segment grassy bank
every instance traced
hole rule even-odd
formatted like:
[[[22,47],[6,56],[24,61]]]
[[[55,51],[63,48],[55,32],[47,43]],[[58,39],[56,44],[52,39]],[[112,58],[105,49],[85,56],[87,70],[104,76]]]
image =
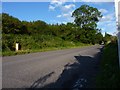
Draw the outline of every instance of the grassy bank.
[[[84,44],[80,42],[77,42],[68,40],[64,40],[59,37],[57,37],[50,35],[36,35],[38,34],[33,35],[29,36],[31,35],[19,35],[7,34],[3,34],[2,49],[2,55],[4,56],[8,56],[22,54],[30,53],[35,52],[41,52],[45,51],[56,50],[70,48],[74,48],[86,46],[91,45],[89,44]],[[16,52],[15,49],[15,43],[17,42],[19,43],[21,47],[19,51]]]
[[[111,43],[107,45],[106,45],[104,49],[103,50],[103,54],[102,59],[100,65],[101,65],[100,68],[100,72],[98,76],[97,77],[97,82],[96,80],[97,86],[97,87],[104,88],[120,88],[120,70],[118,64],[119,64],[118,55],[118,48],[117,43]]]
[[[16,52],[17,51],[6,51],[2,52],[2,56],[9,56],[16,55],[25,54],[37,52],[42,52],[47,51],[58,50],[67,49],[74,48],[78,48],[92,45],[90,44],[78,44],[80,45],[73,46],[59,47],[55,48],[55,47],[46,48],[40,49],[36,49],[28,50],[30,49],[26,50],[20,50]]]

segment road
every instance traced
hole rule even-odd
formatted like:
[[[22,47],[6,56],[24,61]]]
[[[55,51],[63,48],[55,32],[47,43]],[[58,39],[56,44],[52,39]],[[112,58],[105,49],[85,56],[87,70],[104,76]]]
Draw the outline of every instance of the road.
[[[87,86],[91,85],[92,79],[96,74],[97,68],[99,64],[101,48],[104,46],[96,45],[94,46],[90,46],[82,48],[78,48],[61,50],[52,51],[35,53],[28,54],[22,55],[11,56],[7,56],[2,58],[3,62],[2,63],[3,76],[2,81],[3,88],[33,88],[52,87],[63,87],[68,86],[67,82],[72,85],[74,81],[80,78],[81,76],[83,79],[84,75],[87,80],[88,84]]]

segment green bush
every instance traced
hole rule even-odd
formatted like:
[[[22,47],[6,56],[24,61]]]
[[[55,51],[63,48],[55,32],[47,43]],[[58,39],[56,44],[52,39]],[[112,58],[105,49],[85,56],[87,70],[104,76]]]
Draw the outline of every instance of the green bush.
[[[119,64],[118,55],[118,48],[117,43],[111,43],[107,45],[106,45],[104,49],[103,50],[103,56],[101,62],[100,72],[97,78],[97,87],[106,88],[120,88],[120,69],[118,65]]]

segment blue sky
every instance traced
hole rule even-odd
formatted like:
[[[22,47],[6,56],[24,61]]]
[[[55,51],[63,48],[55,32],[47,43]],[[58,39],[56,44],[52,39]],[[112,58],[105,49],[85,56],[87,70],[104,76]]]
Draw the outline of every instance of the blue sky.
[[[3,2],[2,5],[2,12],[7,13],[12,16],[16,17],[21,20],[30,21],[42,20],[46,22],[47,23],[53,24],[58,23],[62,23],[73,22],[74,20],[75,19],[71,17],[72,12],[76,9],[80,7],[81,5],[85,4],[89,5],[93,7],[95,7],[100,11],[102,12],[103,17],[98,24],[98,28],[102,29],[102,33],[106,32],[110,34],[114,34],[112,33],[116,32],[116,23],[114,3],[112,2],[95,2],[97,3],[89,2],[66,2],[63,0],[65,2],[61,2],[60,0],[51,0],[51,2]]]

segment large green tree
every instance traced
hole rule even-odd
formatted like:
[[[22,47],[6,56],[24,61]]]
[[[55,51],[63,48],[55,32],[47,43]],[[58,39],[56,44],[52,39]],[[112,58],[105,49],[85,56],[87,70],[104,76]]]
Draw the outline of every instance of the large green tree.
[[[76,18],[75,19],[74,21],[76,25],[80,27],[82,31],[83,33],[84,31],[84,36],[83,34],[79,37],[83,39],[81,40],[86,43],[90,43],[95,44],[96,43],[95,36],[96,38],[96,34],[98,31],[97,26],[97,22],[98,22],[100,18],[102,18],[101,12],[98,11],[98,9],[87,5],[82,5],[82,6],[78,8],[72,13],[72,17]]]
[[[97,25],[96,23],[100,20],[98,19],[102,17],[101,12],[99,12],[97,8],[91,7],[87,5],[83,5],[77,9],[72,13],[72,17],[76,18],[75,19],[74,22],[79,26],[82,28],[87,29],[96,29]]]

